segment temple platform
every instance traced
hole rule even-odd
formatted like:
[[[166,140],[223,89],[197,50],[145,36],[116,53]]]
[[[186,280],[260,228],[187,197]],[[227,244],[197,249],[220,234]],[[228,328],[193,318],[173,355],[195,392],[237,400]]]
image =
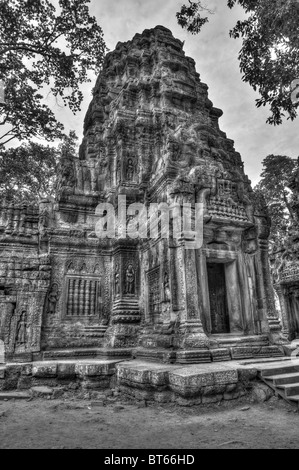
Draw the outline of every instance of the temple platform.
[[[152,401],[160,403],[176,403],[183,406],[216,403],[225,400],[234,400],[242,397],[249,393],[259,379],[261,371],[274,369],[285,370],[299,366],[299,361],[288,358],[276,359],[272,358],[250,361],[234,361],[219,363],[188,365],[177,365],[153,363],[137,360],[129,361],[118,359],[91,359],[46,361],[23,364],[9,363],[0,365],[0,389],[1,393],[16,391],[27,392],[38,387],[50,387],[53,391],[53,398],[61,397],[69,391],[81,391],[95,395],[111,390],[117,390],[119,394],[129,397],[135,400]]]
[[[198,364],[216,362],[223,362],[237,360],[256,359],[284,357],[285,353],[283,347],[270,344],[268,335],[251,335],[253,336],[230,334],[224,335],[212,335],[209,337],[210,347],[206,348],[185,350],[176,350],[164,348],[158,348],[155,341],[152,342],[152,347],[140,347],[133,350],[133,357],[139,360],[151,361],[167,363],[186,364]]]

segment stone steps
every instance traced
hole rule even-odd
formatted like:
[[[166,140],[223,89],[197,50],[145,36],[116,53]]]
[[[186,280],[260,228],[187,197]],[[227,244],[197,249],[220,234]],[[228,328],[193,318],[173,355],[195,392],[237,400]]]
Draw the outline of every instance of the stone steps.
[[[288,374],[293,373],[298,373],[299,375],[299,363],[295,364],[291,361],[287,361],[287,362],[280,363],[280,365],[278,365],[270,367],[266,367],[266,368],[261,370],[262,377],[279,376]]]
[[[297,382],[292,384],[283,385],[279,385],[277,388],[282,390],[284,393],[286,397],[295,396],[297,396],[299,393],[299,373],[298,375]]]
[[[288,374],[276,375],[267,377],[267,380],[269,380],[273,381],[274,385],[277,386],[296,383],[298,382],[298,373],[290,373]]]
[[[275,366],[269,364],[263,368],[263,366],[261,366],[259,373],[261,379],[270,387],[280,396],[289,403],[296,403],[299,409],[299,361],[290,361],[292,360],[277,364]]]

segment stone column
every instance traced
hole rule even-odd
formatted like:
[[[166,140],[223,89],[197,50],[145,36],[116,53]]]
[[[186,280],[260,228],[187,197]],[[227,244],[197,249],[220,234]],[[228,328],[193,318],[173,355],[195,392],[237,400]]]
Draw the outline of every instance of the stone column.
[[[233,262],[225,264],[225,273],[226,283],[227,299],[229,312],[231,333],[241,334],[241,328],[244,328],[244,320],[246,320],[242,318],[242,307],[240,294],[239,279],[237,267],[237,261],[233,261]]]
[[[208,334],[212,334],[212,327],[210,311],[210,306],[209,287],[208,282],[207,263],[207,259],[206,255],[203,250],[198,250],[197,259],[197,264],[199,283],[199,290],[202,296],[202,320],[204,331]]]
[[[209,340],[206,334],[205,334],[202,322],[202,294],[198,277],[196,262],[196,255],[198,250],[192,249],[186,249],[185,244],[191,241],[183,235],[179,242],[178,255],[182,262],[182,270],[181,275],[184,282],[185,298],[185,311],[180,328],[181,330],[181,336],[179,346],[183,349],[207,349],[209,345]]]
[[[5,356],[14,354],[14,350],[15,330],[16,326],[14,317],[16,309],[17,301],[17,296],[13,295],[6,296],[1,294],[0,299],[0,340],[4,342],[5,348]]]
[[[279,300],[280,309],[281,313],[282,329],[282,333],[287,337],[289,337],[291,333],[290,329],[290,325],[288,315],[288,309],[285,297],[285,294],[283,286],[279,284],[273,285]]]
[[[261,275],[261,278],[256,281],[260,282],[263,290],[263,309],[267,317],[270,330],[271,339],[273,343],[278,345],[285,344],[289,341],[283,336],[281,323],[276,313],[274,295],[274,289],[273,289],[268,256],[268,240],[264,239],[259,239],[258,261]]]
[[[113,285],[113,305],[111,315],[110,325],[105,334],[105,346],[108,348],[128,348],[137,346],[137,334],[141,319],[139,305],[139,262],[137,249],[138,241],[126,239],[116,240],[114,247],[112,281],[114,286],[115,280],[115,268],[118,264],[119,274],[119,286],[120,292],[117,296]],[[127,284],[126,280],[127,272],[131,265],[134,273],[134,284],[131,288],[132,292],[127,292]]]

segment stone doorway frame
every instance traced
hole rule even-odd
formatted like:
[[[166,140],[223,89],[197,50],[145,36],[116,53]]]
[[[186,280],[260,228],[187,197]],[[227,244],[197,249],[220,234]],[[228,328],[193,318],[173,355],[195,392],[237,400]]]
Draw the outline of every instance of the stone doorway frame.
[[[212,333],[212,328],[210,304],[207,265],[219,263],[224,265],[224,269],[226,289],[227,304],[229,317],[230,329],[230,333],[223,333],[223,336],[233,335],[234,336],[242,336],[245,334],[244,329],[243,306],[240,287],[240,276],[238,262],[238,253],[220,250],[211,250],[207,249],[202,251],[200,258],[199,275],[199,281],[201,286],[203,313],[203,323],[208,336],[214,336]]]

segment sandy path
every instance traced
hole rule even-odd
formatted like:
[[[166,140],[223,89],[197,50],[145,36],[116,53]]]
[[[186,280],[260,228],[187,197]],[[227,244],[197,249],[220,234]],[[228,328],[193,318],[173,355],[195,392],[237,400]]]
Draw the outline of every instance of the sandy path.
[[[187,409],[178,407],[153,405],[142,407],[119,400],[106,406],[100,404],[83,401],[55,401],[37,400],[29,402],[0,402],[0,449],[41,448],[101,448],[114,449],[163,448],[167,449],[218,448],[299,448],[299,436],[298,432],[299,416],[292,407],[273,398],[270,402],[263,404],[233,402],[207,408],[192,407]]]

